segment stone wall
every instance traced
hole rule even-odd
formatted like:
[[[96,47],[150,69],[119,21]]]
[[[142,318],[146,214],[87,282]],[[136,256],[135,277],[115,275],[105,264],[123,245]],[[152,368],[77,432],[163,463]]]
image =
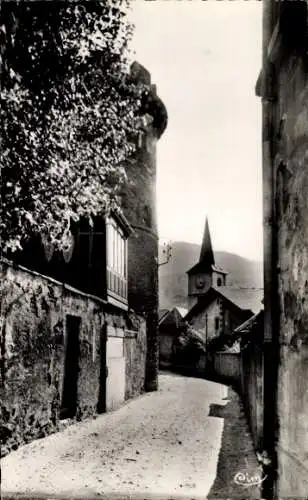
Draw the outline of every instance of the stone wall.
[[[171,362],[172,355],[173,351],[173,346],[175,338],[175,336],[173,335],[169,335],[166,333],[160,333],[159,338],[159,348],[160,362]]]
[[[215,374],[220,377],[225,378],[235,384],[239,386],[242,376],[242,362],[240,353],[216,352],[213,356],[213,365]]]
[[[263,387],[264,382],[263,375],[263,353],[261,348],[255,343],[250,343],[239,353],[217,352],[213,355],[213,375],[217,377],[221,380],[231,384],[238,390],[242,398],[245,410],[252,435],[255,449],[259,451],[263,450],[263,416],[264,410]]]
[[[147,390],[156,390],[158,382],[158,244],[156,202],[156,136],[148,130],[146,142],[137,152],[127,167],[127,175],[129,180],[122,197],[123,210],[134,231],[128,241],[128,299],[130,307],[140,314],[145,314],[147,321],[147,369],[146,382]]]
[[[241,369],[242,371],[240,385],[241,391],[243,398],[245,410],[247,415],[253,439],[255,449],[259,451],[263,450],[263,430],[264,408],[264,373],[263,369],[264,365],[264,358],[262,346],[259,343],[251,342],[241,351]]]
[[[236,312],[235,308],[228,308],[225,301],[222,299],[216,299],[204,310],[190,320],[192,327],[203,332],[204,337],[204,341],[208,341],[222,334],[229,334],[247,318],[244,311],[240,311]],[[219,318],[219,326],[216,330],[216,318]]]
[[[139,314],[145,314],[147,325],[146,391],[158,390],[158,367],[159,359],[158,336],[158,243],[156,197],[156,154],[157,142],[167,126],[167,111],[162,101],[157,95],[155,86],[151,82],[151,75],[143,66],[136,62],[132,65],[131,72],[137,82],[142,82],[148,86],[150,90],[144,111],[148,120],[148,125],[144,125],[143,134],[141,134],[137,150],[132,158],[127,162],[126,171],[128,180],[122,194],[122,205],[124,213],[133,228],[134,232],[128,242],[128,297],[129,305]]]
[[[204,341],[208,341],[218,336],[221,332],[221,321],[218,330],[215,329],[215,318],[220,318],[220,306],[218,298],[212,302],[207,308],[198,315],[191,320],[190,322],[193,328],[197,330],[202,330],[204,337]]]
[[[307,497],[308,488],[308,395],[307,383],[308,375],[308,232],[308,68],[306,56],[298,52],[284,53],[284,58],[276,67],[277,77],[276,94],[277,98],[274,105],[275,117],[273,125],[273,156],[275,211],[278,279],[277,287],[278,319],[277,330],[279,354],[277,400],[278,428],[277,441],[278,467],[278,486],[277,495],[283,499],[290,497],[295,498]]]
[[[106,393],[123,393],[123,399],[134,396],[143,391],[145,374],[146,339],[145,334],[145,320],[132,312],[128,313],[36,273],[12,266],[8,263],[1,262],[2,286],[0,356],[0,376],[2,455],[22,444],[44,436],[59,429],[61,404],[64,382],[68,316],[80,318],[78,350],[77,406],[74,419],[80,420],[97,414],[99,398]],[[106,344],[106,334],[111,335],[116,331],[122,346],[124,369],[124,380],[104,378],[105,366],[104,341]],[[131,333],[125,338],[133,330],[136,338],[132,338]],[[111,362],[107,355],[107,368]],[[102,387],[105,379],[107,387]]]
[[[198,273],[198,275],[193,274],[188,275],[188,295],[192,297],[190,298],[197,297],[197,299],[200,295],[206,293],[207,291],[212,285],[213,284],[212,275],[208,273]],[[196,281],[197,275],[198,279],[202,281],[204,285],[197,287]]]
[[[146,323],[143,319],[138,325],[138,329],[136,334],[132,331],[125,336],[124,343],[125,370],[126,376],[125,399],[134,398],[144,391],[146,372],[146,355],[147,351],[146,330]]]

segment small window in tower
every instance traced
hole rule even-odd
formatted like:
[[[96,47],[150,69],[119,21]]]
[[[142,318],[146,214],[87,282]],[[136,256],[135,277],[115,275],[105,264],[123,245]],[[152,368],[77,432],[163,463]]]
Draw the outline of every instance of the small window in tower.
[[[222,286],[222,279],[219,277],[217,280],[217,285],[218,287]]]
[[[219,317],[215,317],[215,331],[218,331],[219,330],[219,326],[220,320],[219,322]]]

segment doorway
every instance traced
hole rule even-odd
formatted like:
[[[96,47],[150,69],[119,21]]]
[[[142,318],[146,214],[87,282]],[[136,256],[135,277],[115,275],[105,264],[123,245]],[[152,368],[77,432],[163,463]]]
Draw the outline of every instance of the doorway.
[[[100,334],[100,371],[99,390],[99,394],[97,408],[98,413],[102,413],[106,412],[106,387],[108,372],[106,354],[107,330],[107,325],[105,322],[101,329]]]
[[[66,317],[66,350],[65,355],[64,378],[60,415],[60,419],[72,418],[76,415],[77,405],[77,390],[79,366],[80,348],[79,341],[79,337],[81,318],[76,316],[68,315]]]

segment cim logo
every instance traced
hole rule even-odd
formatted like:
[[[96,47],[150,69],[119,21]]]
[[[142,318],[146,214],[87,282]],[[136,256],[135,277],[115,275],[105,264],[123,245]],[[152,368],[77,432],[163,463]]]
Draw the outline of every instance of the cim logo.
[[[266,476],[262,478],[261,474],[257,473],[252,474],[248,472],[239,472],[234,476],[234,480],[233,478],[235,484],[240,485],[244,487],[255,486],[260,486],[267,476]]]

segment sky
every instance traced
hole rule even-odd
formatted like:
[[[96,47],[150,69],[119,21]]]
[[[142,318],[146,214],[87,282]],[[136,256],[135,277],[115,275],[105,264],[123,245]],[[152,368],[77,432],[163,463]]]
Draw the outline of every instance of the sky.
[[[208,217],[214,250],[224,250],[252,259],[262,260],[262,163],[261,140],[261,102],[255,95],[255,85],[261,66],[261,2],[254,0],[215,1],[189,0],[134,0],[130,16],[135,25],[132,47],[135,52],[135,58],[150,71],[159,95],[163,100],[168,110],[168,126],[157,147],[157,200],[159,233],[161,240],[184,241],[201,244],[206,215]]]

